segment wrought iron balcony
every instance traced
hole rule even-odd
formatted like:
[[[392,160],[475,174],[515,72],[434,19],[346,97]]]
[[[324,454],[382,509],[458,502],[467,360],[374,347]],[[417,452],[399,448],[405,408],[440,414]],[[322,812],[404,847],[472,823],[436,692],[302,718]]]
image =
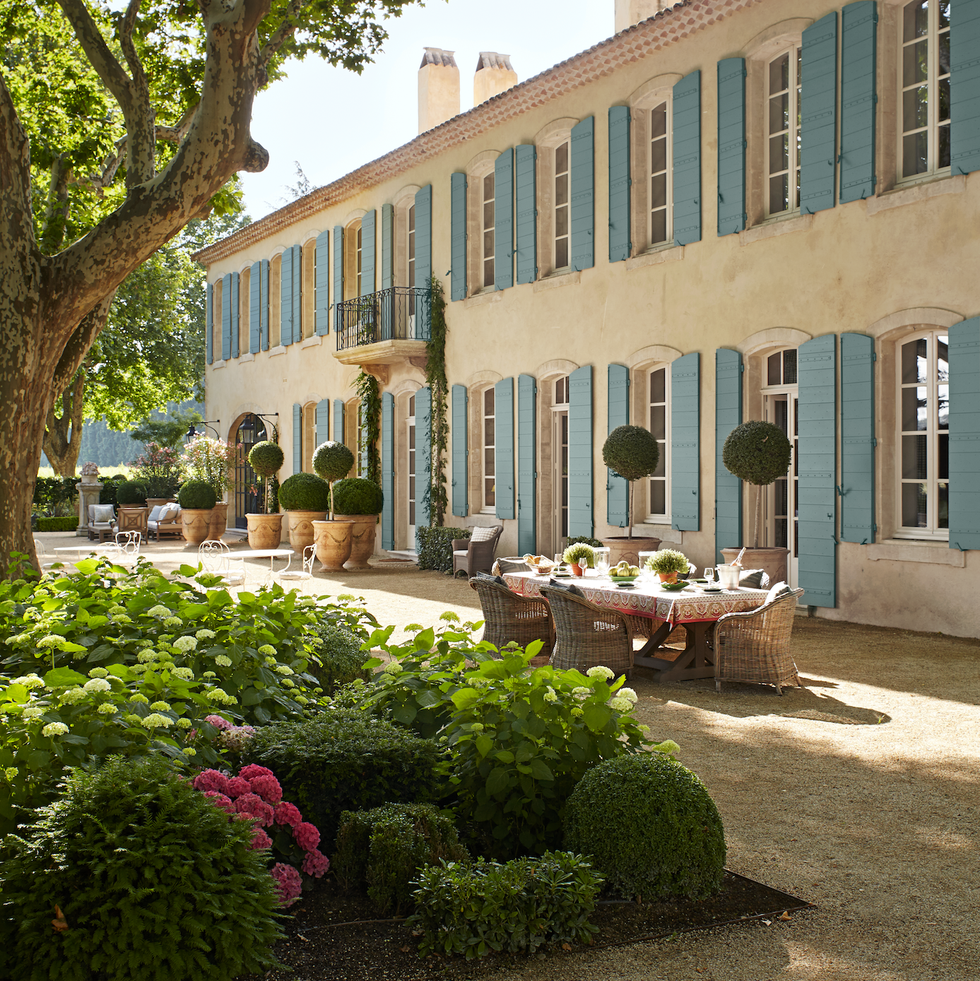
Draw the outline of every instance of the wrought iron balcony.
[[[337,352],[379,344],[387,342],[425,342],[431,337],[431,289],[393,287],[343,302],[338,305],[338,321],[336,327]]]

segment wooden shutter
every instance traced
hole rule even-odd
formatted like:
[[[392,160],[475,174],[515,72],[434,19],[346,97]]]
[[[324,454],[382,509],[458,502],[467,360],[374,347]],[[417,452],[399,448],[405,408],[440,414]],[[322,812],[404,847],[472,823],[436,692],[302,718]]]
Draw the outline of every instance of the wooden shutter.
[[[842,13],[841,70],[840,168],[840,201],[844,203],[870,197],[875,189],[876,46],[877,0],[859,0],[844,7]]]
[[[594,527],[593,508],[592,366],[584,366],[573,371],[569,378],[568,447],[569,504],[568,515],[568,537],[592,536]]]
[[[569,158],[570,176],[570,268],[574,271],[594,267],[594,117],[587,117],[571,129]]]
[[[231,274],[231,358],[238,358],[240,354],[240,275],[237,271]]]
[[[718,105],[718,205],[717,228],[719,236],[740,232],[746,227],[745,197],[745,155],[746,147],[745,124],[745,60],[741,58],[730,58],[717,62]]]
[[[537,251],[536,238],[537,218],[536,195],[536,148],[532,145],[521,144],[515,148],[516,249],[516,280],[519,285],[534,282],[537,277]]]
[[[497,291],[513,286],[513,235],[514,231],[513,212],[514,191],[513,186],[513,149],[507,149],[497,156],[494,167],[494,286]]]
[[[270,315],[270,264],[268,260],[261,260],[261,288],[259,329],[260,333],[261,350],[269,351],[270,331],[269,319]]]
[[[394,397],[390,392],[383,392],[381,398],[381,487],[383,495],[383,502],[381,516],[381,548],[390,549],[395,548],[394,531],[394,503],[395,497],[394,482]]]
[[[394,235],[394,210],[391,204],[382,204],[381,215],[381,280],[380,289],[385,290],[390,289],[394,286],[393,267]]]
[[[206,358],[207,364],[213,364],[213,357],[213,294],[214,288],[212,283],[208,283],[206,290]]]
[[[949,392],[949,547],[963,550],[980,548],[980,318],[975,317],[952,326],[948,332]],[[955,21],[951,29],[956,30]]]
[[[334,330],[340,332],[343,328],[340,305],[344,299],[344,231],[342,226],[333,226],[333,264],[334,268],[333,287],[334,313]]]
[[[315,246],[315,333],[319,336],[328,335],[329,329],[329,232],[323,231],[317,235]]]
[[[798,348],[799,437],[798,462],[798,512],[799,568],[798,585],[805,590],[805,603],[811,606],[836,607],[836,335],[829,334],[809,340]]]
[[[293,474],[298,473],[302,471],[302,405],[298,403],[294,403],[292,409],[292,435],[293,457]]]
[[[671,451],[670,464],[672,528],[684,531],[700,531],[700,386],[699,382],[700,354],[694,351],[673,361],[671,365]]]
[[[317,403],[315,415],[316,438],[316,447],[318,447],[330,439],[329,431],[330,399],[323,399]]]
[[[429,298],[432,274],[432,188],[431,184],[420,189],[415,196],[415,288],[427,292],[416,295],[416,310],[415,339],[428,341],[431,337],[431,302]]]
[[[222,278],[221,309],[221,360],[226,361],[230,359],[231,355],[231,284],[232,276],[229,272]]]
[[[416,415],[416,451],[415,458],[416,528],[429,526],[431,521],[431,391],[427,386],[417,390],[415,397]]]
[[[292,339],[295,344],[303,340],[302,325],[302,269],[303,265],[302,256],[302,246],[297,244],[292,247],[292,289],[291,293],[292,309]]]
[[[629,368],[618,364],[609,364],[607,371],[607,435],[620,426],[629,424]],[[607,522],[611,525],[625,527],[629,524],[628,501],[629,482],[611,469],[607,467]]]
[[[715,387],[716,391],[715,414],[715,564],[723,561],[722,548],[742,546],[742,482],[726,469],[723,462],[723,451],[724,443],[731,431],[742,423],[742,358],[739,352],[727,349],[717,349],[715,353]]]
[[[672,117],[673,155],[672,163],[674,244],[684,245],[701,240],[701,231],[700,90],[700,71],[694,71],[675,84],[672,91]]]
[[[514,389],[513,378],[505,378],[494,386],[495,475],[495,512],[497,517],[503,519],[512,519],[516,517],[515,496],[514,419]]]
[[[465,517],[469,514],[468,501],[468,454],[467,403],[468,399],[466,386],[459,384],[453,384],[451,393],[452,403],[452,420],[451,424],[452,446],[452,488],[453,514],[460,517]]]
[[[359,402],[357,411],[358,413],[358,451],[359,461],[358,472],[360,476],[367,477],[369,468],[369,445],[366,414],[364,402]]]
[[[375,292],[375,270],[376,260],[375,256],[376,242],[376,210],[370,210],[363,216],[361,224],[362,242],[361,296],[367,296]]]
[[[950,15],[950,108],[951,174],[964,174],[980,169],[980,0],[955,0]]]
[[[875,542],[875,385],[874,370],[875,360],[874,341],[870,336],[843,332],[840,344],[841,410],[841,540],[863,544]]]
[[[837,63],[837,15],[835,10],[802,31],[801,126],[801,175],[800,204],[801,214],[808,214],[833,207],[835,203]]]
[[[518,529],[518,553],[523,554],[536,551],[536,385],[534,377],[523,373],[518,379],[518,502],[517,507]]]
[[[334,418],[333,425],[333,439],[335,442],[344,443],[345,439],[344,424],[345,405],[343,399],[334,399],[333,406],[333,414]]]
[[[609,262],[622,261],[630,257],[631,251],[630,204],[631,185],[630,164],[630,109],[626,106],[611,106],[608,111],[609,173],[609,214],[608,218]]]
[[[262,269],[261,262],[257,261],[250,267],[249,288],[249,352],[254,355],[261,349],[261,310],[262,292],[261,285]]]
[[[280,345],[285,346],[291,345],[293,341],[293,301],[292,297],[293,283],[293,252],[291,247],[284,250],[281,256],[280,277]]]
[[[451,301],[464,299],[467,294],[467,217],[466,210],[467,182],[465,173],[452,173],[451,181]]]

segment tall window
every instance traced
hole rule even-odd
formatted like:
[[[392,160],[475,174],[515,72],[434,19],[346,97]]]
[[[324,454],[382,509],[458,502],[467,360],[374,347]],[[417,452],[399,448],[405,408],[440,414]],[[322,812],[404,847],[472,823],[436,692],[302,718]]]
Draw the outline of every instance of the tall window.
[[[302,409],[301,452],[302,467],[303,471],[309,473],[313,472],[312,458],[316,448],[316,402],[311,402],[304,405]]]
[[[415,205],[413,204],[408,208],[407,229],[407,287],[414,287],[415,283]]]
[[[483,201],[482,224],[483,229],[482,276],[482,285],[484,289],[494,285],[495,218],[495,176],[492,171],[483,178]]]
[[[362,226],[359,220],[346,227],[344,235],[344,287],[345,299],[353,299],[361,296],[362,253]]]
[[[495,510],[495,404],[494,399],[495,391],[492,386],[485,390],[483,397],[483,510]]]
[[[250,325],[250,289],[251,267],[246,267],[241,273],[239,287],[239,354],[249,354]]]
[[[799,210],[800,184],[800,145],[801,123],[800,109],[802,49],[795,45],[769,62],[767,76],[768,114],[768,152],[767,157],[768,183],[767,214],[772,215]]]
[[[281,346],[281,302],[282,254],[277,254],[270,263],[270,292],[269,307],[270,335],[269,344],[272,349]]]
[[[945,333],[936,332],[909,340],[901,345],[898,360],[899,379],[900,493],[900,533],[906,537],[929,537],[944,538],[948,536],[948,459],[949,455],[948,416],[949,407],[948,338]]]
[[[798,531],[798,455],[799,439],[798,416],[799,401],[798,392],[798,351],[791,348],[775,352],[766,359],[766,376],[763,388],[763,400],[765,419],[779,427],[786,435],[792,447],[791,465],[786,475],[776,479],[765,491],[765,541],[769,546],[789,549],[788,575],[791,583],[797,582],[799,536]]]
[[[667,458],[669,449],[667,437],[668,429],[668,399],[667,390],[668,368],[660,367],[649,372],[648,381],[648,397],[649,429],[657,441],[660,454],[657,469],[649,479],[649,498],[648,503],[649,517],[661,520],[668,514]]]
[[[557,551],[563,538],[568,537],[569,489],[568,452],[569,376],[564,375],[555,380],[554,387],[552,409],[552,428],[553,480],[552,502],[553,520],[553,540]]]
[[[950,166],[950,0],[914,0],[903,8],[902,77],[901,177],[906,178],[937,171]]]
[[[668,114],[665,102],[652,109],[650,115],[650,203],[649,240],[651,246],[665,243],[668,239],[668,204],[670,197],[668,184],[669,179]]]
[[[569,142],[566,141],[555,149],[555,184],[554,209],[555,255],[554,267],[559,270],[569,265],[570,194],[569,185]]]
[[[409,532],[409,546],[414,547],[416,517],[416,434],[416,395],[409,397],[407,423],[408,464],[407,468],[408,480],[407,509],[407,520]],[[414,220],[414,206],[411,213]]]
[[[223,278],[219,278],[214,282],[212,305],[212,339],[213,361],[223,360],[223,336],[222,319],[224,284]]]
[[[302,246],[301,287],[301,335],[304,339],[314,336],[315,329],[316,277],[316,239],[311,239]]]

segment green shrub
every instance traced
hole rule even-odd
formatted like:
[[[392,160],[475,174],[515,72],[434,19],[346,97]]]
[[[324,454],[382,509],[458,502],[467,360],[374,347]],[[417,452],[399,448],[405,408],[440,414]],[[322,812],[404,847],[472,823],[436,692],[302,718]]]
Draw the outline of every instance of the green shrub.
[[[594,547],[583,542],[579,542],[566,547],[562,557],[564,562],[585,565],[591,568],[595,566],[595,559],[596,555]]]
[[[445,527],[420,527],[416,528],[417,552],[417,563],[420,570],[432,569],[449,573],[453,568],[452,552],[452,540],[457,539],[469,539],[472,529]]]
[[[626,898],[641,897],[646,902],[678,897],[705,898],[721,887],[726,850],[723,827],[716,806],[698,776],[671,758],[660,754],[639,754],[606,761],[587,772],[568,799],[565,817],[565,846],[591,855],[613,892]]]
[[[312,459],[312,463],[315,473],[325,480],[332,481],[344,478],[350,471],[354,464],[354,454],[342,443],[328,440],[316,448]]]
[[[549,852],[537,858],[516,859],[503,865],[481,860],[471,867],[452,864],[424,868],[419,874],[415,899],[418,910],[408,921],[421,934],[420,953],[464,954],[468,960],[494,952],[534,951],[546,942],[588,942],[597,928],[587,922],[603,880],[584,857],[569,853]]]
[[[459,841],[451,819],[442,815],[430,804],[388,804],[367,811],[345,812],[341,815],[335,856],[332,868],[343,888],[365,890],[381,916],[394,909],[399,912],[413,904],[412,883],[419,869],[444,861],[469,863],[469,854]]]
[[[79,521],[78,515],[72,516],[44,517],[38,517],[37,522],[37,530],[44,532],[67,531],[72,531],[77,528]]]
[[[213,509],[217,500],[217,496],[212,486],[203,480],[192,479],[185,482],[180,488],[178,495],[178,502],[182,509],[201,509],[208,510]]]
[[[274,771],[282,786],[285,797],[299,806],[306,818],[320,829],[324,851],[331,852],[342,812],[368,809],[390,802],[422,802],[435,800],[437,788],[436,771],[442,755],[434,741],[417,737],[401,727],[358,711],[337,710],[325,712],[308,721],[279,723],[259,728],[243,749],[241,761],[258,763]]]
[[[341,515],[379,514],[383,507],[384,498],[380,487],[373,481],[366,478],[355,477],[338,480],[332,487],[334,513]]]
[[[626,480],[632,482],[652,474],[657,470],[660,454],[657,440],[649,430],[638,426],[624,425],[616,428],[609,434],[603,446],[602,455],[604,464],[613,470]]]
[[[265,866],[265,855],[250,848],[251,822],[233,822],[187,782],[176,778],[165,759],[150,758],[139,760],[112,760],[96,773],[74,775],[58,802],[44,809],[23,840],[9,836],[3,843],[0,867],[0,976],[16,981],[79,981],[98,978],[102,981],[170,981],[177,978],[231,979],[244,973],[262,972],[275,964],[270,948],[279,937],[273,881]],[[64,920],[64,927],[52,929],[52,920]]]
[[[750,483],[763,486],[771,483],[788,472],[793,450],[786,435],[776,424],[759,420],[751,420],[734,428],[729,434],[723,446],[723,465],[736,477]]]
[[[367,656],[361,650],[362,640],[343,625],[329,622],[320,622],[314,628],[312,642],[312,658],[309,670],[327,695],[332,695],[337,689],[358,679],[369,680],[372,675],[362,667]]]
[[[40,514],[50,516],[58,515],[65,516],[77,511],[78,504],[77,497],[77,477],[62,477],[58,476],[46,477],[38,476],[35,485],[33,499],[33,509]]]
[[[136,481],[126,480],[119,484],[116,490],[116,497],[118,505],[146,505],[147,490],[145,485]]]
[[[577,536],[573,537],[569,537],[566,542],[566,547],[580,543],[588,544],[594,548],[604,547],[601,540],[588,536]]]
[[[249,452],[248,457],[249,464],[255,473],[262,477],[271,477],[280,470],[284,462],[284,452],[277,443],[267,440],[263,440],[254,444]]]
[[[100,476],[99,479],[102,484],[99,503],[104,505],[106,504],[117,505],[118,501],[116,495],[118,486],[128,479],[122,473],[104,477]]]
[[[292,475],[281,483],[278,497],[281,507],[285,510],[306,510],[326,513],[330,506],[330,488],[326,481],[317,475],[300,472]]]

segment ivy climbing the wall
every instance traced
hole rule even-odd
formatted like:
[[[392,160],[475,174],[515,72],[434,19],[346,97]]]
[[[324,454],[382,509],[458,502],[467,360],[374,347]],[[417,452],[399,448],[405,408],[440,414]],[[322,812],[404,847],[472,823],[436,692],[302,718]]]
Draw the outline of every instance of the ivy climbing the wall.
[[[359,405],[360,421],[364,429],[363,437],[367,452],[367,471],[361,475],[381,485],[381,466],[379,446],[381,409],[381,399],[380,388],[377,378],[362,371],[356,379],[355,388],[360,401]]]
[[[448,504],[446,485],[446,458],[448,443],[448,420],[447,416],[448,390],[446,371],[445,350],[447,329],[445,315],[446,305],[442,283],[435,277],[431,277],[431,325],[430,338],[427,342],[426,382],[431,392],[431,439],[432,461],[430,495],[430,524],[435,527],[442,526]]]

